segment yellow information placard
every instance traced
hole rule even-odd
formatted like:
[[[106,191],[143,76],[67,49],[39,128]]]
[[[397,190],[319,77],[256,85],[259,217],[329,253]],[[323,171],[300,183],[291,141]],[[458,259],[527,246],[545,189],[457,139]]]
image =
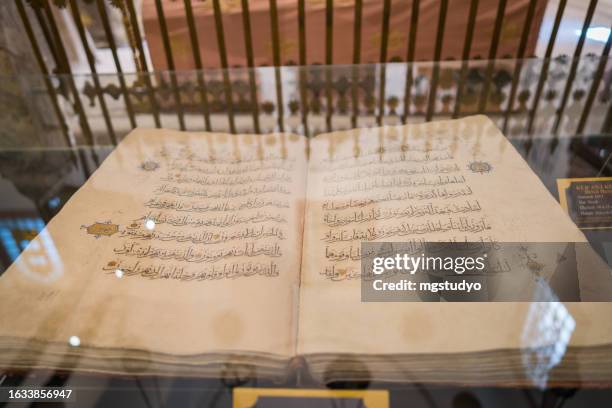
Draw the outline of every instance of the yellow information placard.
[[[330,407],[335,406],[369,408],[389,408],[389,395],[387,390],[339,390],[317,389],[291,389],[269,388],[234,388],[233,395],[233,408],[264,408],[281,407],[285,408],[310,407]]]
[[[596,177],[592,178],[566,178],[557,180],[557,184],[561,206],[565,209],[579,228],[587,230],[594,229],[605,229],[612,228],[612,177]]]

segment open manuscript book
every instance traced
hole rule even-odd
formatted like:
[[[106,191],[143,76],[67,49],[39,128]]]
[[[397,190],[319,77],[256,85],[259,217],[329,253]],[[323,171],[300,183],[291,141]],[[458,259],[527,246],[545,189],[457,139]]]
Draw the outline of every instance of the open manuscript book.
[[[349,379],[509,384],[536,381],[538,376],[559,382],[612,380],[612,304],[598,301],[609,299],[612,291],[608,269],[596,264],[579,279],[580,303],[481,302],[475,303],[431,302],[367,303],[360,301],[359,254],[361,241],[584,242],[585,238],[498,129],[484,115],[416,125],[349,130],[320,135],[309,141],[293,134],[235,135],[138,129],[129,134],[0,279],[0,366],[12,368],[55,368],[117,373],[210,376],[248,375],[281,378],[287,375],[292,357],[301,356],[312,376],[322,381]],[[550,276],[554,265],[543,258],[540,276]],[[521,288],[535,292],[533,279],[526,279]]]

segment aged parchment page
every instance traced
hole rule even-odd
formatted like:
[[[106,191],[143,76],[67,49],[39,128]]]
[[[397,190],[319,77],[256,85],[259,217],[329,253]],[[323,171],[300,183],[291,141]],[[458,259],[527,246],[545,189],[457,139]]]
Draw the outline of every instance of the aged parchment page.
[[[384,354],[459,353],[537,346],[539,341],[547,341],[544,335],[524,340],[531,303],[364,303],[360,301],[359,254],[361,241],[418,241],[583,242],[585,238],[525,162],[491,121],[484,116],[473,116],[461,120],[433,122],[428,124],[351,130],[322,135],[312,140],[308,179],[299,321],[298,353],[308,355],[324,353]],[[612,305],[608,303],[575,303],[565,305],[576,323],[569,345],[592,345],[612,343]],[[580,289],[583,296],[596,301],[612,293],[608,271],[604,284],[581,277]],[[549,276],[555,265],[556,253],[538,258],[543,265],[542,275]],[[531,282],[521,282],[527,290],[536,291]]]
[[[132,370],[139,372],[154,371],[165,363],[198,365],[204,363],[221,365],[228,360],[225,354],[241,354],[258,358],[290,358],[295,350],[295,310],[301,249],[305,177],[304,139],[294,135],[276,134],[262,136],[180,132],[168,130],[134,129],[0,278],[0,358],[2,365],[53,365],[52,361],[95,369],[98,362],[105,371],[122,371],[122,356],[140,361]],[[96,351],[117,359],[116,364],[108,359],[95,362]],[[74,362],[66,362],[66,355],[76,355]],[[44,354],[29,356],[40,348]],[[92,357],[85,362],[83,354]]]

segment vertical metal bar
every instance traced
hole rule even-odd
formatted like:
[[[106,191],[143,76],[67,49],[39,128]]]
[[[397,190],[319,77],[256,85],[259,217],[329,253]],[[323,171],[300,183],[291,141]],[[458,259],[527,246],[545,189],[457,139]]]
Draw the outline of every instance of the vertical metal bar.
[[[326,0],[325,21],[325,28],[326,26],[325,37],[326,42],[325,51],[325,65],[331,65],[333,61],[333,6],[333,0]]]
[[[254,56],[253,49],[249,7],[248,0],[241,0],[242,4],[243,29],[247,61],[249,81],[253,123],[255,133],[260,133],[259,120],[259,114],[257,94],[254,66]]]
[[[275,66],[279,66],[281,65],[279,32],[277,4],[276,0],[269,0],[270,11],[271,27],[272,42],[273,54],[273,61]]]
[[[305,0],[298,0],[298,25],[299,47],[299,62],[300,66],[299,71],[300,99],[301,103],[302,125],[306,136],[309,136],[308,127],[308,101],[306,85],[307,78],[307,74],[305,66],[307,62],[306,57],[306,41],[305,18]]]
[[[602,123],[601,133],[611,133],[612,131],[612,104],[610,104],[607,111],[603,124]]]
[[[272,38],[273,54],[277,101],[278,125],[281,132],[284,132],[284,110],[282,90],[281,62],[278,17],[277,5],[276,0],[269,0],[270,8]]]
[[[199,43],[194,18],[192,7],[191,0],[184,0],[187,21],[189,30],[194,61],[197,72],[196,74],[200,93],[202,112],[204,118],[205,128],[207,131],[211,131],[211,127],[207,89],[203,71],[203,66],[201,57]]]
[[[64,72],[65,68],[54,43],[53,38],[49,31],[40,7],[36,6],[33,9],[38,23],[40,27],[48,47],[55,62],[57,71],[59,73]]]
[[[362,0],[355,0],[354,19],[354,31],[353,58],[352,63],[353,63],[351,80],[352,84],[352,113],[351,122],[353,127],[357,127],[357,120],[359,113],[359,70],[356,65],[360,64],[361,46],[362,7]]]
[[[405,87],[404,104],[404,111],[402,119],[402,122],[405,123],[410,112],[411,96],[411,90],[413,78],[412,77],[412,64],[414,60],[418,24],[420,0],[413,0],[411,14],[411,18],[409,38],[407,52],[406,64],[407,68],[407,74]]]
[[[538,0],[530,0],[518,49],[516,57],[518,61],[517,62],[513,73],[511,89],[507,108],[504,116],[503,133],[506,132],[510,114],[513,108],[515,98],[521,73],[523,61],[527,44],[533,19],[536,4]]]
[[[377,119],[377,124],[382,126],[382,119],[384,115],[385,105],[386,67],[385,65],[387,57],[388,40],[389,30],[389,24],[391,8],[391,0],[384,0],[381,32],[382,30],[380,49],[380,55],[379,60],[381,64],[380,66],[379,93],[379,103]]]
[[[131,1],[126,1],[125,4],[127,5],[131,28],[136,43],[138,56],[137,57],[143,71],[142,76],[146,89],[154,120],[156,127],[161,127],[158,105],[155,96],[155,94],[147,66],[143,45],[143,43],[133,2]]]
[[[131,127],[134,128],[137,126],[133,109],[121,65],[118,57],[116,45],[106,10],[106,6],[103,0],[97,0],[98,11],[100,16],[107,41],[110,47],[117,74],[130,122]]]
[[[333,0],[326,0],[326,12],[325,10],[326,18],[325,20],[326,24],[326,34],[325,36],[326,40],[325,73],[326,107],[326,123],[328,132],[332,130],[331,119],[334,109],[333,107],[332,82],[330,66],[333,62]]]
[[[391,4],[391,0],[384,0],[382,19],[382,26],[381,31],[382,31],[380,47],[380,63],[386,63],[388,47],[389,25],[390,20]]]
[[[231,83],[229,76],[228,67],[227,56],[222,19],[222,14],[219,0],[213,0],[213,7],[219,52],[220,60],[222,68],[222,73],[225,91],[226,102],[228,111],[228,120],[231,134],[236,132],[235,128],[233,106]]]
[[[483,112],[486,106],[489,96],[491,78],[494,67],[494,60],[496,56],[500,38],[504,15],[507,0],[500,0],[498,7],[490,49],[489,48],[488,62],[485,74],[483,90],[480,96],[478,107],[478,112]]]
[[[185,125],[184,116],[180,93],[176,76],[174,61],[164,12],[161,0],[156,0],[155,2],[158,19],[162,36],[162,40],[166,57],[171,83],[174,98],[176,105],[180,129],[185,130],[186,129]]]
[[[597,4],[597,0],[591,0],[589,4],[583,25],[581,34],[572,59],[570,70],[563,93],[560,105],[557,111],[557,115],[552,130],[553,134],[557,134],[567,102],[573,83],[579,63],[579,59],[581,55],[586,35],[587,30],[590,24]]]
[[[46,17],[49,22],[53,36],[55,44],[57,44],[58,55],[61,60],[65,61],[65,77],[68,83],[74,98],[74,102],[75,108],[78,114],[83,135],[89,146],[94,146],[94,141],[90,126],[81,101],[80,96],[72,75],[65,50],[62,43],[58,28],[52,15],[49,3],[43,2],[44,9]],[[95,156],[96,162],[97,164],[97,156]]]
[[[530,0],[529,4],[519,45],[517,52],[517,58],[522,59],[525,55],[527,44],[531,30],[533,19],[535,12],[535,8],[538,0]]]
[[[591,110],[592,105],[597,94],[598,89],[606,67],[612,43],[612,35],[610,35],[601,54],[598,66],[593,78],[590,90],[577,127],[576,134],[582,134]]]
[[[99,81],[95,64],[95,59],[89,46],[88,42],[77,3],[75,0],[70,0],[70,7],[75,24],[76,24],[78,33],[85,52],[89,67],[91,72],[95,90],[100,104],[106,126],[110,136],[111,141],[115,145],[117,144],[117,140],[104,97],[101,85]]]
[[[298,0],[298,26],[299,48],[299,65],[306,65],[306,40],[305,17],[305,0]]]
[[[32,48],[36,60],[41,71],[46,88],[52,103],[53,108],[58,120],[67,145],[74,148],[74,144],[70,136],[68,125],[59,105],[56,93],[49,76],[49,72],[46,66],[35,36],[24,7],[21,0],[16,0],[16,6]]]
[[[527,132],[531,135],[536,112],[538,108],[539,102],[548,74],[548,69],[550,64],[550,60],[563,15],[567,0],[560,0],[553,26],[545,54],[536,89],[533,105],[530,111],[527,128]]]
[[[471,0],[470,7],[468,14],[468,19],[462,55],[462,61],[455,100],[455,104],[452,117],[455,118],[459,117],[461,100],[463,92],[463,86],[468,66],[467,60],[469,60],[475,24],[478,6],[478,0]]]
[[[307,78],[306,66],[302,64],[299,68],[299,76],[300,98],[301,106],[302,122],[303,130],[305,136],[309,137],[308,114],[308,95],[306,86]]]
[[[361,48],[361,38],[362,16],[362,8],[363,0],[355,0],[354,19],[354,31],[353,58],[352,63],[355,65],[360,64]],[[386,53],[386,46],[385,51]]]
[[[435,107],[437,88],[439,77],[439,63],[441,56],[443,42],[445,22],[448,6],[448,0],[441,0],[440,7],[438,25],[434,55],[434,65],[432,75],[432,79],[426,115],[426,121],[430,121],[432,117]]]
[[[221,66],[224,70],[228,68],[227,55],[224,34],[222,16],[219,0],[213,0],[213,7],[215,23],[216,32],[219,51],[219,55]]]
[[[113,4],[120,9],[122,17],[123,28],[125,32],[128,43],[132,51],[132,58],[137,72],[144,72],[147,68],[142,66],[141,60],[139,57],[138,45],[139,45],[134,32],[131,21],[132,21],[128,6],[123,0],[119,2],[114,2]],[[136,78],[139,85],[141,81],[141,78],[140,77]]]
[[[47,44],[57,67],[53,71],[59,74],[63,74],[69,70],[69,62],[62,57],[54,44],[54,40],[49,30],[40,6],[32,7]],[[76,148],[75,143],[71,136],[71,133],[59,104],[57,97],[57,93],[52,84],[50,79],[47,75],[44,81],[57,114],[61,116],[60,123],[64,132],[64,136],[71,147]],[[75,149],[76,152],[74,157],[78,167],[79,159],[82,164],[82,169],[86,179],[92,174],[87,165],[85,154],[83,149]],[[20,17],[25,17],[24,23],[30,30],[32,45],[38,47],[35,35],[24,8],[24,14]],[[46,67],[40,48],[38,50],[41,59],[39,63],[42,71],[50,75],[49,71]],[[66,78],[62,75],[59,79],[61,83],[65,83]],[[94,155],[95,162],[98,163],[98,156]]]

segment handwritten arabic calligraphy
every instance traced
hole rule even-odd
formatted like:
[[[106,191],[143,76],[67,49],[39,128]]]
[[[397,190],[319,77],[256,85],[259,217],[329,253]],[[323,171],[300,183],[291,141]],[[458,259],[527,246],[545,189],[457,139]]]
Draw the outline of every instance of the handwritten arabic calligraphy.
[[[155,170],[159,176],[151,179],[149,194],[141,199],[140,213],[133,213],[125,228],[104,224],[99,227],[91,226],[102,235],[113,235],[113,245],[102,268],[104,272],[122,277],[137,277],[156,280],[207,281],[252,277],[256,276],[272,278],[282,275],[282,258],[293,238],[288,229],[295,215],[293,185],[296,166],[295,158],[287,156],[286,152],[264,154],[260,152],[228,155],[219,147],[215,155],[199,154],[188,145],[167,143],[159,150],[156,159],[148,158],[146,163],[156,163],[144,170]]]
[[[311,185],[309,192],[318,192],[321,199],[311,213],[315,215],[319,233],[318,238],[325,262],[320,266],[319,273],[323,278],[335,281],[355,279],[361,276],[360,261],[369,255],[361,253],[361,243],[366,241],[391,240],[420,242],[422,247],[427,240],[455,242],[473,242],[490,243],[494,241],[490,234],[492,227],[480,200],[472,198],[475,193],[471,183],[472,172],[465,167],[464,161],[456,158],[457,148],[453,138],[430,135],[422,139],[413,138],[409,146],[404,142],[400,145],[360,147],[358,156],[350,149],[330,145],[328,153],[310,166],[309,181]],[[506,271],[505,265],[500,265],[499,271]]]

